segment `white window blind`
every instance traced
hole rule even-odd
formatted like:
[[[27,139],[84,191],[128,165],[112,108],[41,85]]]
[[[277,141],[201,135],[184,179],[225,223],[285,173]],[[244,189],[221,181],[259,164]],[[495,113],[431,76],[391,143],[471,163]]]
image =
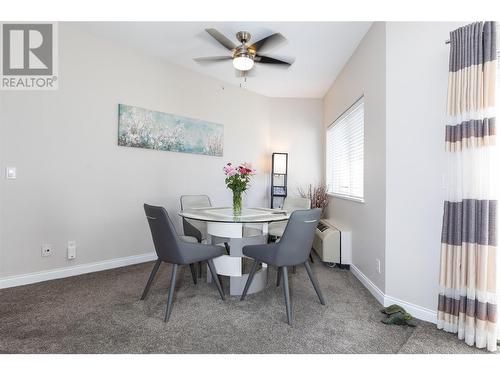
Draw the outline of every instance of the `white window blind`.
[[[363,201],[364,197],[363,180],[364,182],[364,101],[362,97],[340,116],[327,130],[326,151],[326,176],[328,191],[331,194],[347,198]]]

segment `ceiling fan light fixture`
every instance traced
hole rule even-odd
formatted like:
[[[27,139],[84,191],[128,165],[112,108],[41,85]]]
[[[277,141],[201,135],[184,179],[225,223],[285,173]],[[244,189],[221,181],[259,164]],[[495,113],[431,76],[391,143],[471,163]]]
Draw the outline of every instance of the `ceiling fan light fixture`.
[[[292,65],[293,61],[289,62],[264,55],[265,51],[275,47],[287,41],[280,33],[274,33],[250,45],[249,44],[251,37],[250,33],[243,31],[239,31],[236,35],[236,39],[241,43],[237,45],[221,33],[215,29],[211,28],[205,30],[209,35],[230,52],[230,54],[223,56],[201,57],[193,59],[198,63],[205,63],[226,61],[232,59],[235,72],[237,77],[247,77],[246,72],[251,70],[254,66],[254,63],[264,64],[270,66],[277,66],[279,65],[288,67]]]
[[[242,71],[246,71],[251,70],[254,64],[254,61],[250,56],[246,55],[242,55],[235,57],[233,60],[233,65],[235,69]]]

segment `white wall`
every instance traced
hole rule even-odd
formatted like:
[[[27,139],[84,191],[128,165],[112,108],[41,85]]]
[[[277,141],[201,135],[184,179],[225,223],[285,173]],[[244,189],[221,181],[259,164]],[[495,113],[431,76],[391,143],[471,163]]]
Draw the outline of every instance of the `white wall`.
[[[310,184],[314,185],[322,182],[323,158],[323,151],[322,147],[323,141],[322,113],[323,103],[321,99],[280,99],[270,99],[270,138],[271,152],[289,152],[288,169],[289,174],[288,181],[288,194],[297,196],[299,187],[305,188]]]
[[[248,205],[268,205],[270,152],[275,149],[270,141],[270,99],[220,82],[94,37],[67,23],[61,23],[59,29],[59,90],[51,92],[0,92],[0,166],[3,171],[7,165],[17,167],[17,180],[0,179],[0,278],[27,273],[145,253],[152,250],[152,243],[142,208],[144,202],[165,206],[175,218],[180,194],[208,193],[217,205],[230,204],[231,193],[225,189],[221,167],[228,161],[252,161],[259,171],[244,202]],[[122,147],[117,147],[117,110],[118,102],[224,124],[225,128],[224,154],[223,158]],[[309,121],[305,112],[303,120],[291,134],[284,133],[283,141],[300,133],[299,126],[309,127],[305,132],[313,138],[321,135],[321,106],[309,106],[310,100],[297,101],[311,112]],[[313,149],[301,155],[307,173],[315,166],[321,151]],[[78,258],[73,261],[66,260],[65,246],[68,240],[77,240]],[[288,115],[287,107],[274,98],[272,119]],[[41,243],[52,243],[55,248],[54,256],[42,258],[39,251]],[[295,156],[296,149],[293,144],[288,151]],[[293,173],[302,174],[300,166]],[[321,175],[319,165],[315,175]]]
[[[445,172],[444,133],[447,86],[449,45],[445,44],[450,32],[465,23],[397,23],[389,22],[387,26],[387,150],[386,158],[387,194],[386,291],[387,295],[433,310],[437,307],[439,261],[440,253],[440,237],[444,192],[442,186],[442,177]]]
[[[386,200],[385,181],[385,73],[385,23],[374,23],[324,98],[324,123],[325,129],[352,104],[364,94],[365,116],[365,139],[364,188],[365,202],[361,203],[332,197],[326,216],[332,221],[352,230],[353,264],[381,290],[385,289],[385,270],[383,266],[385,261],[385,206]],[[376,271],[375,260],[379,259],[382,265],[380,274]]]
[[[324,101],[324,123],[327,127],[338,115],[361,95],[365,95],[365,204],[332,198],[328,214],[331,219],[353,229],[353,264],[381,291],[378,296],[387,303],[402,303],[421,318],[431,320],[437,304],[441,222],[444,193],[443,178],[447,170],[443,144],[447,87],[449,46],[445,44],[450,32],[465,23],[408,22],[400,23],[389,22],[385,24],[377,23],[373,25],[331,88]],[[381,274],[375,272],[375,258],[385,261]]]

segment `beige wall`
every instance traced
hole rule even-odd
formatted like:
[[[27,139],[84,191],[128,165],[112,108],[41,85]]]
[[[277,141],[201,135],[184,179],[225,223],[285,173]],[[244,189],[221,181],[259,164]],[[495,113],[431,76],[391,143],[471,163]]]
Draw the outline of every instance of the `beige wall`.
[[[300,163],[293,162],[294,175],[320,176],[321,170],[316,161],[321,158],[321,150],[313,147],[306,153],[289,138],[299,134],[308,134],[313,140],[321,136],[321,106],[314,101],[297,99],[292,110],[279,99],[270,99],[195,73],[94,37],[67,23],[61,23],[59,31],[59,90],[51,92],[0,92],[0,166],[3,174],[6,166],[17,166],[17,180],[0,179],[0,277],[29,273],[145,253],[152,250],[152,244],[142,208],[144,202],[166,206],[177,222],[178,199],[181,194],[208,193],[216,205],[228,205],[232,195],[225,189],[221,167],[228,161],[250,161],[259,171],[245,200],[244,205],[268,205],[270,152],[276,149],[271,140],[272,123],[286,123],[289,113],[304,106],[293,133],[283,133],[280,139],[293,157],[300,154]],[[121,147],[117,147],[117,103],[122,103],[225,124],[224,154],[223,158]],[[77,240],[78,256],[74,261],[66,260],[66,244],[68,240]],[[52,257],[40,257],[41,243],[52,243],[55,249]]]
[[[361,203],[332,197],[330,203],[327,214],[329,219],[352,231],[353,264],[359,269],[380,289],[384,292],[385,284],[385,205],[386,201],[385,184],[385,93],[386,86],[385,77],[385,23],[376,22],[371,27],[346,65],[331,87],[324,99],[324,123],[325,129],[339,116],[360,97],[364,95],[365,117],[365,138],[364,187],[365,202]],[[376,272],[376,258],[381,261],[381,273]]]

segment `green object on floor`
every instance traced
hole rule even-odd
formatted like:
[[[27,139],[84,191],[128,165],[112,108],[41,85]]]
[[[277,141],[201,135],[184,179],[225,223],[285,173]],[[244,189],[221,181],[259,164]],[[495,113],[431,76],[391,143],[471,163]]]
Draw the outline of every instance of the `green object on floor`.
[[[388,325],[404,325],[413,327],[417,326],[412,322],[412,316],[408,313],[407,313],[405,309],[399,305],[393,304],[381,310],[381,312],[387,315],[381,322]]]
[[[406,312],[406,310],[402,307],[398,305],[394,304],[393,304],[381,310],[381,312],[387,315],[391,315],[396,313],[399,312],[403,314],[407,313]]]
[[[404,325],[412,327],[413,327],[417,326],[412,322],[412,316],[408,313],[396,312],[381,320],[382,323],[389,325]]]

